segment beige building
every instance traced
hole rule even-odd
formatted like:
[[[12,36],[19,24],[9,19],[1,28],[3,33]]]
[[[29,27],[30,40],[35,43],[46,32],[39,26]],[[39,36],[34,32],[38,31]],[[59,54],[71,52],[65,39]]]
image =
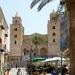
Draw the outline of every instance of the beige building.
[[[6,67],[7,63],[6,55],[7,51],[8,39],[7,41],[8,37],[8,26],[4,15],[1,7],[0,8],[0,70],[1,70],[0,74],[2,74],[3,75],[4,71],[3,72],[3,67],[5,68]],[[5,66],[5,67],[4,67],[4,66]]]
[[[31,49],[31,45],[32,47],[32,53],[33,51],[32,55],[35,56],[40,56],[44,57],[42,56],[46,57],[47,55],[48,48],[47,50],[48,47],[47,44],[48,43],[37,45],[37,49],[36,50],[36,46],[33,42],[32,44],[32,38],[35,36],[41,35],[40,36],[42,39],[47,41],[47,35],[45,33],[44,35],[42,34],[35,33],[31,35],[24,35],[23,43],[22,48],[22,55],[26,54],[24,53],[28,51],[28,53]]]
[[[7,43],[8,30],[8,26],[6,21],[2,10],[0,6],[0,49],[8,50],[7,49],[7,44],[8,42]]]
[[[22,24],[22,20],[20,16],[18,16],[17,12],[14,18],[13,16],[13,20],[11,25],[10,26],[10,44],[11,56],[21,56],[22,48],[23,39],[24,33],[24,28]]]
[[[59,56],[60,52],[60,19],[58,18],[57,22],[56,19],[56,13],[53,9],[53,11],[50,16],[51,17],[49,21],[48,22],[48,29],[47,27],[48,31],[48,34],[41,34],[35,33],[31,35],[25,35],[24,32],[24,28],[22,24],[22,20],[20,16],[16,14],[15,17],[12,18],[12,20],[13,18],[12,23],[10,27],[10,53],[11,55],[9,56],[15,56],[13,57],[17,56],[15,57],[20,56],[24,56],[26,52],[28,52],[31,50],[31,46],[32,44],[33,56],[37,55],[36,56],[48,57],[46,56]],[[47,42],[47,43],[39,45],[38,46],[38,50],[35,50],[35,46],[32,42],[31,44],[32,38],[33,36],[37,36],[35,35],[40,35],[42,39],[46,40]]]
[[[55,11],[53,9],[53,11],[50,16],[50,20],[48,22],[48,56],[59,56],[60,54],[60,37],[61,39],[60,32],[61,34],[60,27],[60,18],[57,19],[57,15]]]

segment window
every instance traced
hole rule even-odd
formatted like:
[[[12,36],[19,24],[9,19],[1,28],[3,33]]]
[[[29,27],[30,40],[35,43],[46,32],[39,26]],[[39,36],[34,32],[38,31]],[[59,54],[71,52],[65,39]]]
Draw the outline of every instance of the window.
[[[16,38],[17,38],[17,34],[13,36],[15,37]]]
[[[55,39],[53,39],[53,42],[55,42]]]
[[[56,34],[54,31],[52,35],[55,36]]]
[[[17,31],[17,28],[15,28],[14,31]]]
[[[0,37],[0,45],[2,43],[2,39]]]
[[[57,20],[57,17],[52,17],[52,21],[53,19],[54,21]]]
[[[14,21],[17,23],[17,20]]]
[[[52,29],[55,29],[55,26],[53,26]]]
[[[14,43],[16,44],[16,42],[17,44],[16,39]]]

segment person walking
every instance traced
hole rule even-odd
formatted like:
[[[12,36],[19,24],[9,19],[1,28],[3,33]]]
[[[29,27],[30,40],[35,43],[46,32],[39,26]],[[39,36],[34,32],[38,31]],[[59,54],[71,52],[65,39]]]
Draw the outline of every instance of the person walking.
[[[62,75],[66,75],[68,72],[68,68],[67,70],[66,65],[63,65],[62,70]]]
[[[44,75],[46,75],[46,71],[44,69],[43,74]]]
[[[36,69],[33,75],[39,75],[39,73]]]
[[[22,75],[21,69],[18,69],[17,74],[15,75]]]
[[[11,70],[12,69],[7,69],[4,74],[5,75],[12,75]]]

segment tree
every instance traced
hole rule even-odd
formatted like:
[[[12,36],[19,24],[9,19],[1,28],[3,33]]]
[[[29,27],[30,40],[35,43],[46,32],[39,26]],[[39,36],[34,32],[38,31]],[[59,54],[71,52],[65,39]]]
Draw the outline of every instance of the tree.
[[[32,36],[32,41],[35,46],[35,49],[37,53],[37,57],[38,55],[38,45],[42,45],[40,44],[44,45],[42,44],[47,44],[47,40],[44,40],[41,36],[40,34],[34,34],[36,35]]]
[[[61,1],[60,3],[63,5],[65,1],[66,5],[66,6],[69,12],[69,20],[70,26],[69,31],[70,29],[69,33],[70,31],[70,61],[71,67],[71,71],[70,75],[75,75],[75,0],[64,0],[66,1],[62,0]],[[31,8],[33,8],[33,6],[39,2],[41,2],[38,8],[38,12],[39,11],[48,3],[54,0],[33,0],[33,2],[31,4]]]
[[[46,4],[47,4],[52,1],[54,0],[33,0],[30,7],[32,9],[36,4],[40,2],[40,3],[37,9],[38,9],[39,12]],[[61,8],[62,8],[65,3],[65,1],[63,0],[61,0],[60,3],[62,6]],[[61,9],[60,9],[60,10],[61,10]]]

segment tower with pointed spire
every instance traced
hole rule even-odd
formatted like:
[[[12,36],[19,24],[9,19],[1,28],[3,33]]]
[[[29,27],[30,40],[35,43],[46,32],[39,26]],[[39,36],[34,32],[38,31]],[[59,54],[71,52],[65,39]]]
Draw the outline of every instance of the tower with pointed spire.
[[[48,56],[58,56],[60,53],[60,19],[59,18],[57,19],[56,15],[57,15],[54,9],[53,11],[50,15],[50,20],[48,22]]]
[[[19,16],[17,12],[14,18],[13,16],[13,20],[11,25],[10,26],[10,45],[11,55],[14,56],[21,56],[21,50],[23,39],[24,32],[24,28],[22,24],[22,20],[20,16]]]

